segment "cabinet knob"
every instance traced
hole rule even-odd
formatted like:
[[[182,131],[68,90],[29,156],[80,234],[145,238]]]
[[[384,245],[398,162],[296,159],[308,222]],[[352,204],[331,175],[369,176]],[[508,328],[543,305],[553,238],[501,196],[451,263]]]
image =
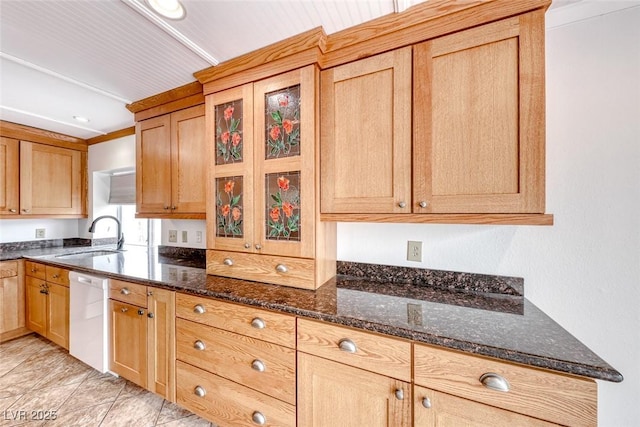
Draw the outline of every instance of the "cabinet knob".
[[[31,212],[30,211],[30,209],[22,209],[22,212],[27,213]]]
[[[266,326],[266,324],[264,320],[260,318],[253,318],[251,322],[251,326],[257,329],[264,329]]]
[[[252,369],[258,372],[264,372],[266,369],[265,363],[260,360],[256,359],[257,360],[253,360],[251,365]]]
[[[148,318],[154,318],[154,313],[150,312],[147,314]]]
[[[149,290],[148,292],[147,290],[147,296],[153,296],[153,291]]]
[[[202,351],[206,349],[206,347],[205,343],[200,340],[196,340],[194,343],[194,348],[198,350]]]
[[[206,390],[201,386],[196,386],[194,389],[194,394],[199,397],[204,397],[206,394]]]
[[[52,278],[57,279],[60,277],[58,274],[54,274],[53,273]]]
[[[397,400],[404,400],[404,391],[401,389],[396,389],[394,393]]]
[[[255,247],[256,250],[261,250],[262,248],[263,247],[259,244],[256,244]]]
[[[205,309],[201,304],[197,304],[196,306],[195,304],[193,311],[198,314],[202,314],[205,313],[206,310]]]
[[[245,249],[249,249],[251,246],[251,244],[249,243],[245,243],[244,246]]]
[[[165,210],[169,210],[169,206],[167,205],[166,205],[162,208]]]
[[[421,402],[423,407],[430,409],[432,405],[430,399],[428,397],[424,397]]]
[[[286,273],[288,272],[288,268],[286,265],[282,264],[278,264],[275,269],[277,273]]]
[[[14,213],[18,212],[17,211],[16,209],[9,209],[9,212]]]
[[[503,377],[498,374],[494,373],[485,373],[478,379],[485,387],[495,391],[506,392],[510,391],[510,386],[507,380]]]
[[[126,313],[128,310],[128,308],[124,307],[122,307],[121,310],[122,313]]]
[[[428,205],[429,204],[425,201],[421,201],[420,200],[419,205],[422,208],[426,208]]]
[[[252,420],[255,424],[260,425],[264,425],[266,422],[266,418],[261,412],[257,411],[254,411],[252,415]]]
[[[338,347],[343,351],[350,353],[356,353],[357,351],[357,346],[352,340],[344,338],[346,339],[341,339],[338,344]]]
[[[405,208],[406,206],[406,202],[402,201],[401,200],[398,204],[399,207],[401,208]]]
[[[171,206],[171,210],[175,210],[178,208],[175,206]]]
[[[138,309],[138,315],[144,315],[144,310],[140,309]]]
[[[232,259],[230,258],[226,258],[223,260],[223,264],[227,266],[233,266],[234,263]]]
[[[121,294],[124,295],[129,295],[131,293],[129,289],[127,288],[122,288],[120,291]]]
[[[31,270],[32,273],[34,273],[38,271],[37,268],[32,267]]]

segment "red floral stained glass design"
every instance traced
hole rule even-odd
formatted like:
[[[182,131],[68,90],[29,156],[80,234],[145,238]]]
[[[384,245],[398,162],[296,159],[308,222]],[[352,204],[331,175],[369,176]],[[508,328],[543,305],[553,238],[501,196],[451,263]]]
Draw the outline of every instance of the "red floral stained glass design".
[[[300,155],[300,85],[290,87],[265,94],[265,159],[269,159],[295,156]]]
[[[243,187],[243,176],[230,177],[216,178],[215,182],[216,192],[216,237],[222,237],[239,238],[243,237],[243,201],[242,197]]]
[[[268,240],[277,240],[300,241],[300,171],[295,171],[291,172],[275,173],[265,175],[266,200],[266,222],[265,220],[266,231],[265,235]]]
[[[216,157],[215,164],[219,165],[240,162],[243,160],[243,126],[242,122],[243,114],[243,104],[242,99],[214,106],[215,107],[216,139]]]

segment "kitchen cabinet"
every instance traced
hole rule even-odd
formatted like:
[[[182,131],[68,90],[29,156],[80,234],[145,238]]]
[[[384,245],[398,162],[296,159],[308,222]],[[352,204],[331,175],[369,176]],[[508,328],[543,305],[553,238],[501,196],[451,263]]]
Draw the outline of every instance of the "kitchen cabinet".
[[[414,408],[415,426],[441,425],[443,421],[451,421],[455,423],[470,422],[475,425],[546,425],[550,423],[564,425],[597,425],[597,387],[593,380],[560,374],[479,356],[475,356],[422,344],[414,344]]]
[[[295,317],[256,308],[228,303],[186,294],[178,294],[176,299],[177,331],[177,403],[219,425],[296,425],[296,374]]]
[[[312,65],[273,77],[215,93],[206,96],[210,172],[207,208],[207,272],[211,274],[314,289],[335,275],[335,225],[319,222],[319,206],[317,198],[317,159],[316,155],[318,70]]]
[[[204,105],[199,105],[141,121],[136,124],[136,156],[137,160],[136,181],[137,216],[142,217],[166,217],[203,219],[205,212],[205,185],[201,185],[206,178],[205,159],[206,147]]]
[[[19,141],[15,139],[0,136],[0,215],[19,215]]]
[[[44,265],[26,260],[25,264],[26,312],[26,324],[27,328],[47,338],[65,349],[69,349],[69,285],[68,270]]]
[[[25,316],[25,296],[24,273],[24,261],[20,260],[10,261],[0,262],[0,342],[20,336],[30,332],[26,329]]]
[[[418,44],[325,70],[322,74],[322,127],[321,146],[323,219],[334,220],[422,222],[440,217],[447,221],[471,221],[500,222],[498,214],[515,215],[532,214],[531,221],[537,221],[534,215],[544,213],[544,10],[539,10],[429,40]]]
[[[149,287],[143,285],[111,279],[109,287],[110,337],[110,370],[127,379],[171,401],[175,401],[175,292],[164,289]]]
[[[86,216],[86,196],[84,192],[85,184],[86,156],[80,151],[49,145],[34,143],[27,141],[20,141],[20,215],[56,215],[77,217]]]
[[[298,425],[319,427],[341,425],[406,426],[412,426],[411,353],[411,342],[343,327],[299,318],[297,323],[298,365]]]

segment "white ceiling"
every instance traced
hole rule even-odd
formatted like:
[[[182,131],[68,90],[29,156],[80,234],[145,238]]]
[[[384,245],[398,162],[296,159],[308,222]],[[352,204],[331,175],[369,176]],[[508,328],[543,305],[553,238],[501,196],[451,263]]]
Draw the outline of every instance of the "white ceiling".
[[[194,81],[193,73],[213,65],[201,56],[212,57],[221,62],[319,26],[329,34],[393,12],[395,8],[403,10],[424,0],[182,0],[187,12],[186,18],[180,21],[162,20],[151,14],[161,25],[139,12],[135,6],[145,8],[144,0],[0,0],[0,119],[87,139],[132,126],[134,116],[124,107],[128,103],[142,99]],[[556,11],[564,13],[555,21],[558,26],[570,21],[570,16],[578,16],[576,5],[589,4],[591,0],[566,0],[557,2],[547,14],[548,18]],[[638,1],[606,1],[619,7],[639,4]],[[74,120],[74,114],[90,118],[90,123],[83,124]],[[186,46],[188,41],[207,54],[202,55]],[[178,32],[178,38],[170,35],[168,31]]]

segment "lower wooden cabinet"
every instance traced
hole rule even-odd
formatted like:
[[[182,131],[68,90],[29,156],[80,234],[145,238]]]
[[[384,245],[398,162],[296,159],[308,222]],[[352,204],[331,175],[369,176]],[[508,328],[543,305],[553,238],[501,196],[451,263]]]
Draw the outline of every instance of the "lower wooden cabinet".
[[[0,342],[8,340],[29,333],[26,328],[25,317],[25,308],[24,261],[20,260],[10,261],[0,262]]]
[[[110,299],[109,303],[110,321],[110,352],[109,363],[111,371],[171,401],[175,401],[175,292],[112,279],[110,283]]]

